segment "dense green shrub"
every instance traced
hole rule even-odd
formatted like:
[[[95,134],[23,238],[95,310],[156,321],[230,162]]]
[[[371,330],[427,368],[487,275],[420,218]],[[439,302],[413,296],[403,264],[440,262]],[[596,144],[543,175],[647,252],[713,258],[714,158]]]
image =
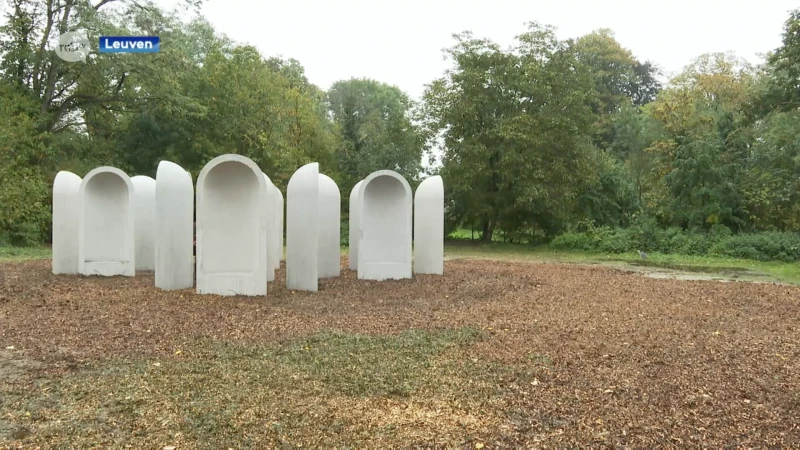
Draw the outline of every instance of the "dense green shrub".
[[[51,222],[50,193],[50,187],[42,178],[40,174],[29,168],[17,167],[2,167],[0,171],[0,245],[31,246],[47,241]]]
[[[730,229],[722,225],[714,225],[708,232],[698,231],[685,231],[679,228],[658,229],[652,222],[638,222],[627,228],[612,229],[605,227],[588,229],[581,232],[567,232],[555,238],[549,245],[555,249],[589,252],[616,253],[634,252],[638,250],[651,251],[667,254],[675,254],[699,256],[715,255],[763,261],[774,260],[788,262],[800,261],[800,233],[788,232],[766,232],[754,234],[733,234]]]
[[[718,254],[733,257],[765,261],[774,260],[788,262],[800,261],[800,233],[788,232],[763,232],[765,233],[732,235],[717,243],[714,247],[713,252]]]
[[[558,236],[551,241],[550,246],[555,249],[564,250],[577,250],[590,252],[595,251],[599,251],[592,236],[587,232],[567,232]]]

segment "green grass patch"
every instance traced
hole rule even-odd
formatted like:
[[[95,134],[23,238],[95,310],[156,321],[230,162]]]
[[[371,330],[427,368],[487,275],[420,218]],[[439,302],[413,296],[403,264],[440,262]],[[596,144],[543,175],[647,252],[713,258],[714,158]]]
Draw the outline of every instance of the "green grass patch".
[[[5,261],[18,261],[36,259],[46,259],[51,258],[52,252],[50,247],[8,247],[0,246],[0,262]]]
[[[457,330],[446,330],[435,333],[413,330],[394,336],[366,336],[350,334],[318,334],[274,351],[269,355],[286,369],[302,374],[305,379],[324,384],[327,390],[340,394],[354,396],[407,396],[418,390],[426,380],[423,374],[434,367],[433,357],[451,348],[468,346],[478,338],[479,332],[471,327]]]
[[[699,256],[649,253],[647,260],[642,260],[636,252],[607,254],[573,251],[555,250],[547,246],[532,246],[503,243],[463,243],[452,241],[445,244],[445,256],[452,258],[500,259],[539,262],[583,263],[592,264],[609,264],[618,263],[664,269],[725,275],[740,275],[744,278],[767,278],[773,281],[796,284],[800,284],[800,264],[774,261],[763,261],[715,256]]]

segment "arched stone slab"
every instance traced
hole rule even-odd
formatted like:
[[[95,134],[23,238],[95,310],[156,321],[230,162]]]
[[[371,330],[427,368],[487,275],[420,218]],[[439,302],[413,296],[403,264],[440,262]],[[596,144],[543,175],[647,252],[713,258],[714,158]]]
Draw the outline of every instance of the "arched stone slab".
[[[153,271],[155,267],[155,214],[156,180],[148,176],[139,175],[130,178],[133,185],[134,223],[134,236],[136,267],[136,271]]]
[[[90,171],[81,182],[80,188],[81,210],[79,214],[79,259],[79,272],[84,275],[114,276],[119,275],[133,277],[135,273],[133,183],[128,175],[114,167],[103,166]]]
[[[444,188],[441,176],[433,176],[423,180],[416,190],[414,200],[414,260],[413,265],[414,273],[425,274],[443,274],[444,264]]]
[[[267,235],[268,221],[266,180],[262,171],[251,159],[240,155],[227,154],[215,158],[206,164],[198,176],[196,191],[197,205],[196,248],[196,288],[198,293],[203,294],[260,296],[267,294]]]
[[[78,237],[78,233],[80,209],[80,187],[82,180],[78,175],[67,171],[59,171],[54,179],[53,190],[52,237],[52,274],[79,274]]]
[[[287,186],[286,249],[286,271],[287,287],[294,290],[317,291],[318,287],[318,267],[317,262],[318,250],[317,246],[319,217],[319,163],[310,163],[298,169],[292,176]]]
[[[349,209],[348,252],[349,268],[352,270],[358,270],[358,248],[360,219],[360,213],[359,194],[361,185],[363,181],[360,181],[352,188],[349,199]]]
[[[340,219],[341,211],[341,201],[340,192],[334,180],[323,174],[319,174],[319,215],[318,259],[318,278],[325,278],[338,277],[340,273],[341,251]]]
[[[158,166],[156,178],[155,239],[155,286],[161,289],[168,290],[184,289],[193,287],[194,279],[193,247],[194,233],[194,189],[191,174],[180,166],[168,161],[161,161]]]
[[[267,232],[267,267],[268,265],[267,278],[268,282],[274,281],[276,268],[274,262],[277,256],[276,239],[275,240],[276,230],[276,224],[274,220],[274,215],[275,203],[277,200],[276,189],[270,178],[262,172],[267,186],[266,199],[266,209],[268,217]]]
[[[277,196],[275,216],[276,224],[278,248],[279,258],[276,262],[276,269],[280,269],[280,261],[285,260],[284,253],[284,198],[282,192],[276,187]]]
[[[402,175],[390,170],[381,170],[371,174],[363,180],[359,193],[360,213],[360,232],[358,246],[358,278],[373,280],[412,278],[412,192],[409,184]]]

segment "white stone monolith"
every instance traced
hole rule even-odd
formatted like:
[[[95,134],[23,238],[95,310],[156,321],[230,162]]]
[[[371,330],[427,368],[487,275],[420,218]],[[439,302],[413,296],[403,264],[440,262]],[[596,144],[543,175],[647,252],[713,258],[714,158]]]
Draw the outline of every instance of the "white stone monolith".
[[[318,278],[331,278],[340,276],[341,252],[341,224],[340,219],[341,211],[341,201],[340,192],[334,180],[323,174],[319,174],[319,212],[318,263]]]
[[[83,179],[79,188],[81,204],[79,219],[78,249],[79,253],[79,273],[85,275],[116,276],[135,276],[135,270],[133,185],[128,175],[114,167],[103,166],[90,171]]]
[[[56,176],[53,185],[52,241],[52,274],[79,274],[78,237],[78,232],[80,208],[80,198],[79,193],[82,180],[78,175],[67,171],[59,171]]]
[[[267,186],[266,199],[266,210],[268,215],[267,236],[267,261],[268,267],[267,278],[268,282],[274,281],[276,268],[274,262],[277,257],[277,242],[275,238],[277,232],[274,217],[275,204],[277,200],[277,189],[266,174],[263,174]]]
[[[134,240],[137,271],[153,271],[155,267],[155,212],[156,180],[148,176],[139,175],[130,178],[133,185],[134,225]]]
[[[410,186],[403,176],[391,170],[375,171],[363,180],[359,192],[360,230],[358,248],[358,278],[373,280],[412,278],[412,192]]]
[[[425,274],[443,274],[444,264],[444,188],[441,176],[433,176],[423,180],[417,188],[414,197],[414,256],[413,267],[414,273]]]
[[[358,270],[358,247],[359,237],[360,215],[359,211],[360,207],[359,202],[359,194],[362,181],[360,181],[352,188],[349,199],[349,207],[348,254],[349,268],[352,270]]]
[[[296,290],[318,291],[318,278],[317,247],[319,219],[319,163],[310,163],[298,169],[292,176],[287,186],[286,245],[286,272],[287,288]]]
[[[193,242],[194,238],[194,189],[191,174],[180,166],[168,161],[161,161],[158,166],[156,178],[155,239],[155,286],[160,289],[172,290],[191,288],[194,284]]]
[[[196,191],[197,218],[196,229],[196,290],[201,294],[263,296],[267,294],[267,235],[269,211],[264,207],[267,203],[267,188],[265,176],[256,163],[243,155],[227,154],[215,158],[206,164],[198,176]]]
[[[285,259],[284,248],[284,198],[282,193],[276,186],[277,200],[275,204],[276,209],[275,212],[275,216],[277,235],[276,234],[279,258],[276,262],[276,269],[280,269],[280,262]]]

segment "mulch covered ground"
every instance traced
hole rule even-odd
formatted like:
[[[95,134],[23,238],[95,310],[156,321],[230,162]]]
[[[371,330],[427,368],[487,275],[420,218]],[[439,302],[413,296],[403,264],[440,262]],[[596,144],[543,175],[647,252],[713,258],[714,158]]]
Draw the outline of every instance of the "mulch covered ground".
[[[259,404],[281,400],[268,408],[249,405],[247,394],[236,398],[241,410],[230,417],[242,424],[208,433],[226,433],[229,448],[285,446],[426,447],[498,448],[698,448],[787,448],[800,446],[800,287],[782,285],[658,280],[604,267],[467,260],[447,261],[444,275],[385,282],[360,281],[347,269],[340,278],[321,280],[319,293],[286,291],[282,268],[265,298],[199,296],[191,290],[164,292],[154,288],[152,274],[139,274],[134,279],[52,276],[49,261],[0,264],[0,395],[0,446],[53,446],[77,441],[77,448],[117,446],[127,442],[135,448],[158,448],[178,442],[178,448],[215,447],[199,438],[202,426],[181,407],[192,399],[178,392],[203,361],[218,361],[202,370],[242,367],[248,356],[238,352],[228,367],[214,357],[221,343],[237,348],[282,348],[323,332],[342,337],[340,348],[364,348],[362,340],[346,341],[348,335],[399,336],[410,330],[426,330],[432,337],[369,345],[376,359],[368,364],[353,354],[326,362],[334,372],[342,363],[340,379],[319,371],[319,359],[303,360],[274,352],[266,372],[279,373],[289,365],[306,374],[284,389],[275,378],[255,382],[251,371],[240,370],[207,398],[229,398],[238,385],[263,396]],[[136,418],[105,418],[102,427],[90,413],[76,413],[83,403],[106,407],[90,398],[104,381],[141,386],[142,370],[119,375],[112,369],[122,361],[175,367],[141,392],[143,403],[129,411]],[[370,372],[383,362],[380,355],[416,358],[404,345],[421,346],[443,330],[477,330],[467,345],[448,346],[408,374],[406,393],[373,389],[392,372]],[[63,392],[37,415],[34,404],[50,389]],[[172,413],[149,416],[159,405]],[[323,411],[320,417],[306,422],[309,411]],[[334,349],[318,358],[334,358]]]

